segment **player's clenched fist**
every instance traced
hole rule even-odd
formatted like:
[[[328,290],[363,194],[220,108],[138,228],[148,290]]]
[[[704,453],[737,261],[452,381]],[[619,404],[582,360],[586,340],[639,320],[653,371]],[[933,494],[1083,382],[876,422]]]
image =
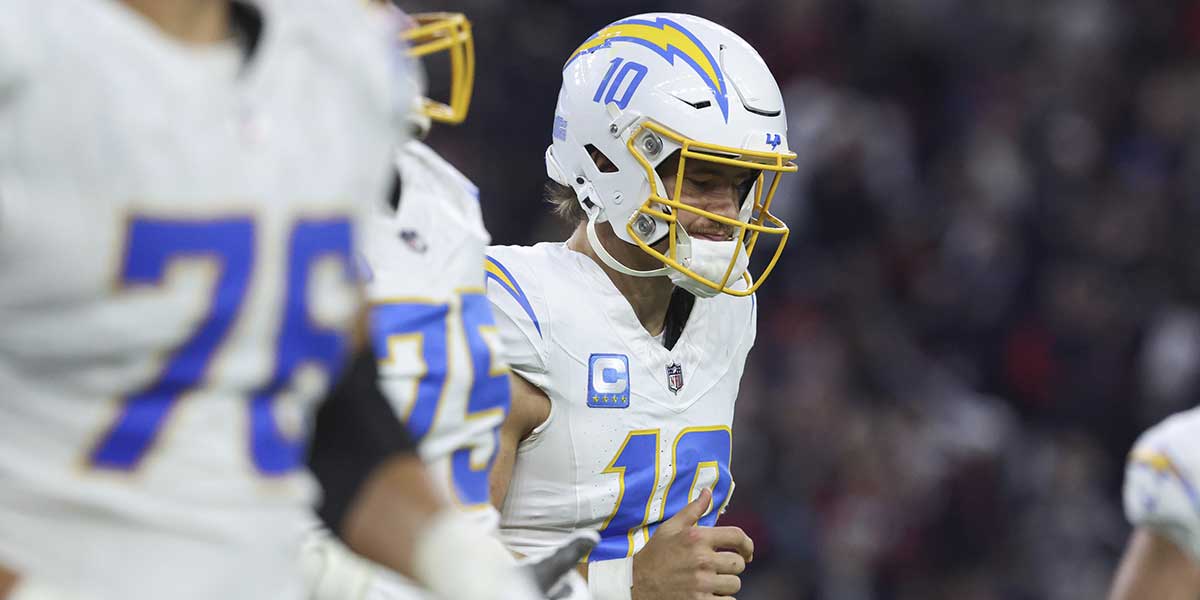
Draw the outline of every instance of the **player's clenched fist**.
[[[740,590],[741,584],[739,576],[753,556],[753,541],[738,527],[697,527],[697,522],[706,512],[711,502],[711,492],[705,488],[698,497],[670,519],[660,525],[645,547],[634,556],[632,596],[633,600],[697,600],[731,596]]]

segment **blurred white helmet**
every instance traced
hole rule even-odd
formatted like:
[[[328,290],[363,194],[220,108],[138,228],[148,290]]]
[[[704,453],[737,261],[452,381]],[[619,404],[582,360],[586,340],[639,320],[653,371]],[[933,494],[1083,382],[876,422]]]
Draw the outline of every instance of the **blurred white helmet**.
[[[786,242],[788,226],[768,212],[781,174],[797,170],[786,140],[786,119],[779,87],[759,54],[739,36],[708,20],[685,14],[653,13],[631,17],[608,25],[586,40],[566,61],[554,124],[552,142],[545,155],[549,178],[573,189],[588,218],[588,239],[595,251],[610,268],[635,276],[668,276],[678,285],[701,297],[723,293],[749,296],[771,272]],[[760,174],[735,220],[678,202],[686,168],[698,160],[755,170]],[[609,221],[617,236],[661,261],[664,267],[640,272],[616,261],[595,236],[595,223]],[[687,211],[734,228],[734,240],[725,243],[693,238],[675,221],[679,211]],[[774,255],[759,275],[751,278],[745,267],[762,234],[780,236]],[[678,152],[679,160],[675,190],[666,190],[655,168]],[[601,171],[592,157],[593,149],[603,154],[613,165]],[[652,247],[666,237],[669,241],[664,253]]]

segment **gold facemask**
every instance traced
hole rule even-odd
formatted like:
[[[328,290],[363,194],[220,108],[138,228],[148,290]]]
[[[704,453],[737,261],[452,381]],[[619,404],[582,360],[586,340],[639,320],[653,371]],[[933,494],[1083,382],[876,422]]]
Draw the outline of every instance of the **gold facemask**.
[[[787,225],[768,211],[777,189],[780,175],[796,171],[795,154],[748,150],[705,143],[682,136],[656,123],[647,121],[629,137],[627,148],[645,170],[651,188],[650,195],[625,225],[629,235],[642,250],[678,271],[712,289],[735,296],[747,296],[755,292],[774,268],[786,244],[789,234]],[[747,220],[734,219],[693,207],[679,200],[688,161],[702,161],[759,171],[752,193],[752,203]],[[677,255],[678,227],[677,216],[681,210],[734,228],[737,247],[723,276],[718,282],[705,277],[680,263]],[[679,158],[673,194],[667,198],[658,188],[654,167],[640,150],[647,135],[656,135],[680,144]],[[747,261],[758,246],[760,235],[780,236],[778,244],[768,264],[757,277],[751,277],[748,271],[740,277],[746,282],[745,289],[733,289],[738,280],[732,276],[740,252],[745,252]],[[635,223],[642,214],[667,222],[669,226],[667,254],[661,252],[645,242],[636,232]]]
[[[429,98],[423,98],[422,107],[424,114],[434,121],[450,124],[462,123],[467,115],[473,90],[475,62],[474,48],[470,22],[462,13],[419,13],[410,15],[417,25],[403,32],[402,37],[409,45],[409,56],[419,58],[443,51],[449,52],[451,77],[448,102],[443,103]]]

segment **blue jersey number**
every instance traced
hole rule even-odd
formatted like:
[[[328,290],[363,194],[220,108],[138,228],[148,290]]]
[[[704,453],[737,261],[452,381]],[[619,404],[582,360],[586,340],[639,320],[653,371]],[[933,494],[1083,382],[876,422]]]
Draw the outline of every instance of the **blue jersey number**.
[[[599,103],[603,100],[603,104],[615,103],[619,109],[625,109],[648,72],[648,68],[642,64],[631,61],[625,62],[623,58],[613,58],[610,67],[603,78],[593,97],[593,101]],[[631,74],[633,77],[620,97],[616,97],[622,85]]]
[[[406,302],[381,304],[373,307],[371,317],[372,336],[375,353],[387,363],[390,352],[389,345],[397,339],[415,339],[418,345],[423,370],[407,413],[401,416],[414,440],[419,441],[428,433],[433,423],[448,373],[449,364],[447,320],[450,310],[449,304]]]
[[[695,490],[700,471],[710,468],[714,470],[716,481],[713,487],[712,508],[697,523],[702,526],[713,526],[732,489],[732,477],[729,468],[732,442],[730,428],[720,426],[684,429],[676,438],[672,452],[673,476],[664,493],[660,518],[655,523],[649,523],[652,498],[659,476],[659,430],[631,431],[604,473],[620,476],[620,492],[615,509],[600,530],[601,541],[589,555],[588,561],[596,561],[623,558],[631,555],[635,547],[634,536],[640,532],[647,540],[661,521],[668,519],[686,506]]]
[[[247,292],[255,260],[256,229],[250,216],[217,220],[133,219],[130,224],[122,280],[124,286],[160,285],[174,260],[203,258],[216,264],[217,275],[208,312],[200,321],[194,333],[170,355],[160,375],[144,388],[126,397],[123,409],[89,454],[91,466],[101,469],[134,470],[157,438],[172,408],[184,393],[198,386],[239,312]],[[287,386],[295,369],[303,364],[316,364],[335,374],[346,348],[342,333],[313,326],[309,315],[306,295],[311,267],[319,260],[332,257],[341,261],[348,281],[350,277],[351,226],[346,219],[300,221],[292,230],[283,325],[278,340],[275,371],[268,383],[255,393],[249,407],[252,463],[265,475],[281,475],[296,469],[302,462],[304,440],[290,439],[280,431],[272,415],[272,402]]]
[[[497,414],[501,422],[511,401],[507,367],[497,366],[483,334],[495,328],[492,312],[485,295],[480,291],[461,294],[461,315],[456,315],[456,308],[446,303],[396,302],[377,305],[373,310],[372,335],[376,352],[386,363],[389,352],[389,344],[398,339],[411,338],[417,341],[424,367],[423,373],[416,384],[416,395],[404,418],[411,434],[418,441],[428,434],[437,415],[450,370],[449,318],[459,317],[470,358],[471,386],[464,419],[469,420]],[[459,501],[464,507],[489,503],[488,477],[495,458],[494,450],[482,464],[472,461],[472,446],[455,449],[451,458],[454,487]],[[492,431],[492,448],[499,448],[498,428]]]

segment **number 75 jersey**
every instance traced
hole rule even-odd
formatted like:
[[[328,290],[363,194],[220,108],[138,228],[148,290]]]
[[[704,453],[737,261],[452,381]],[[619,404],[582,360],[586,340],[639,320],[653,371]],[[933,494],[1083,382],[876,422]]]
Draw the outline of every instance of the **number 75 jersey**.
[[[498,445],[498,430],[510,405],[509,371],[498,350],[494,320],[484,292],[483,262],[489,238],[482,220],[477,188],[451,165],[420,141],[409,141],[398,153],[397,164],[402,192],[397,212],[372,219],[367,228],[365,251],[370,274],[368,291],[371,307],[373,345],[380,362],[381,384],[398,416],[405,421],[432,476],[448,501],[468,510],[488,532],[495,530],[499,516],[490,503],[488,479]]]
[[[551,403],[550,417],[519,446],[513,475],[501,511],[501,538],[510,548],[527,555],[539,555],[561,543],[569,532],[582,528],[599,529],[602,540],[587,559],[593,561],[627,557],[642,548],[659,523],[677,513],[706,486],[713,491],[713,505],[699,523],[711,527],[732,496],[734,485],[730,468],[734,408],[745,360],[755,338],[755,298],[724,295],[697,300],[681,336],[670,351],[642,327],[629,304],[596,262],[561,243],[544,243],[529,247],[493,247],[488,250],[488,295],[493,304],[505,354],[514,372],[544,391]]]

